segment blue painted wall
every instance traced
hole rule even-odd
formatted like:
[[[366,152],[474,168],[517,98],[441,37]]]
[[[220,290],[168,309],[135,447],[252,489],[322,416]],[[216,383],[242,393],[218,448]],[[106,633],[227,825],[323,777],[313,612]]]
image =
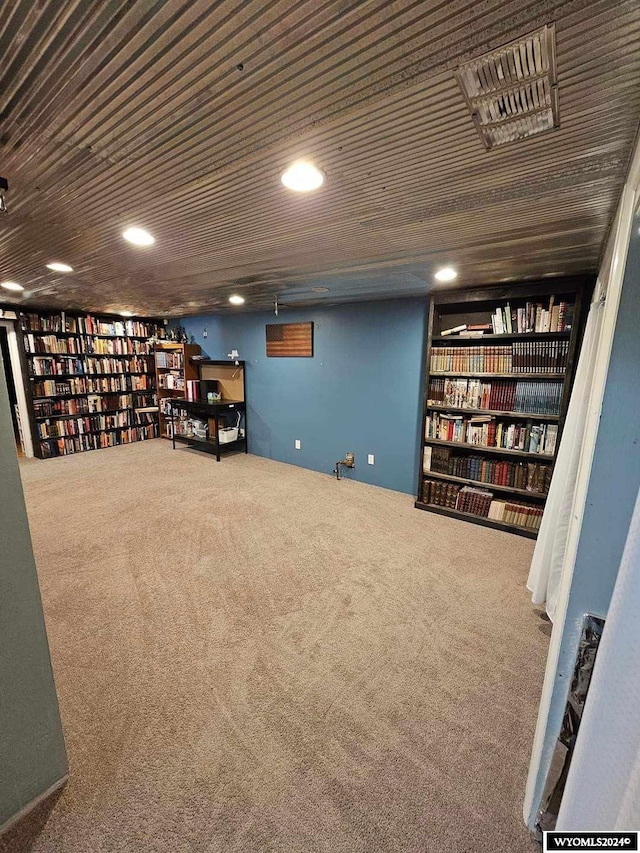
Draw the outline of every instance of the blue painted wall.
[[[248,433],[251,453],[331,474],[336,461],[348,451],[356,453],[356,468],[347,475],[357,480],[412,494],[416,493],[423,376],[422,367],[427,308],[427,300],[399,300],[388,302],[362,303],[304,310],[283,310],[277,319],[272,312],[186,318],[180,322],[210,358],[225,358],[233,347],[247,363]],[[314,325],[314,358],[267,358],[265,352],[265,327],[266,323],[312,321]],[[375,465],[366,464],[369,453],[375,455]],[[293,449],[296,438],[302,442],[301,450]]]
[[[638,380],[640,364],[640,237],[638,230],[640,220],[636,217],[633,225],[612,349],[578,549],[559,654],[559,660],[545,734],[542,760],[533,800],[535,805],[540,801],[563,714],[584,614],[590,613],[603,617],[607,614],[640,484],[640,384]],[[529,826],[533,825],[533,813],[529,818]]]
[[[36,569],[18,462],[2,357],[0,352],[0,479],[2,494],[0,502],[0,832],[39,796],[63,780],[68,771],[63,734],[59,713]]]

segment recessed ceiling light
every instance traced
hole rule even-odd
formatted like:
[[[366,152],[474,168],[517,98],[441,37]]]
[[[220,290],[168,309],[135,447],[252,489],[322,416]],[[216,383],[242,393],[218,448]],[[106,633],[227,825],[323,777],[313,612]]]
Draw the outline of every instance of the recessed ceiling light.
[[[241,305],[245,303],[245,298],[239,295],[233,295],[229,297],[229,302],[234,305]]]
[[[320,293],[324,293],[329,292],[330,289],[327,287],[313,287],[311,292]]]
[[[126,311],[120,311],[120,316],[125,317],[130,317],[134,316],[133,312],[124,310]]]
[[[306,161],[298,161],[287,168],[281,175],[281,181],[285,187],[297,192],[308,192],[319,188],[324,183],[324,175],[318,168],[311,163]]]
[[[0,286],[5,289],[11,291],[23,291],[25,287],[15,282],[9,281],[5,281],[1,283],[0,282]]]
[[[155,244],[155,238],[150,233],[143,229],[138,227],[132,227],[125,230],[122,235],[127,241],[140,246],[149,246]]]
[[[64,273],[72,272],[73,268],[69,265],[61,262],[51,262],[45,266],[52,271]]]
[[[456,270],[451,267],[445,267],[438,270],[435,274],[435,279],[441,282],[448,282],[452,281],[457,278],[457,274]]]

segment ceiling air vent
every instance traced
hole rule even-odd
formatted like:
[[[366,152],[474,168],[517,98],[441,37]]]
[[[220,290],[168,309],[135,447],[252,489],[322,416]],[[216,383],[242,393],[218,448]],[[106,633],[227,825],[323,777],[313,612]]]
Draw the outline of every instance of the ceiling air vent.
[[[456,77],[464,95],[478,131],[487,149],[536,135],[559,126],[555,49],[555,26],[551,24],[460,66],[456,71]]]

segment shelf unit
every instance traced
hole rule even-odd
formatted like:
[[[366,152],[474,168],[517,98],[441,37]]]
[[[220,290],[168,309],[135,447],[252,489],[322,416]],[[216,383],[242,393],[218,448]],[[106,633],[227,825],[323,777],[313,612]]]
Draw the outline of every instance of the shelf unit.
[[[583,322],[584,296],[593,282],[585,276],[508,286],[434,292],[430,301],[425,357],[425,382],[416,508],[532,538],[536,538],[569,401]],[[555,330],[531,331],[531,326],[541,328],[541,313],[536,323],[535,305],[549,311],[549,327],[553,321]],[[558,307],[561,302],[567,305],[565,316],[569,327],[558,330]],[[492,326],[483,330],[441,333],[462,326]],[[508,329],[503,333],[492,324],[492,315]]]
[[[193,448],[215,454],[217,461],[221,461],[221,454],[232,450],[248,452],[247,433],[245,361],[226,361],[191,357],[191,367],[197,371],[198,380],[196,386],[198,399],[188,400],[183,398],[172,399],[170,404],[171,416],[171,434],[174,450],[177,442],[185,443]],[[233,441],[223,441],[221,431],[228,427],[235,428],[238,423],[241,431]],[[205,435],[197,435],[193,428],[194,419],[206,425]],[[208,391],[219,394],[221,398],[211,402],[206,400]]]
[[[39,458],[50,458],[157,437],[158,430],[152,338],[164,335],[164,329],[154,320],[100,314],[96,315],[73,312],[30,311],[19,314],[18,334],[21,339],[21,354],[24,381],[29,408],[34,451]]]
[[[166,341],[157,345],[155,351],[155,367],[159,404],[159,424],[160,436],[167,439],[172,439],[171,424],[172,418],[170,400],[189,397],[187,392],[191,383],[198,380],[198,372],[196,367],[191,363],[190,359],[200,354],[200,345]],[[165,387],[169,381],[174,382],[176,387]]]

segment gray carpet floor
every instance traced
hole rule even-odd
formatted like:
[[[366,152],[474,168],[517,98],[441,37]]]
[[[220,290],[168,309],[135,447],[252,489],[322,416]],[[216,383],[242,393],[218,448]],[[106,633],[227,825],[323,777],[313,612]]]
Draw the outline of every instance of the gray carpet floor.
[[[113,853],[117,851],[343,853],[406,851],[519,853],[536,850],[521,820],[521,805],[548,640],[524,588],[532,541],[413,509],[411,497],[251,456],[233,455],[217,464],[213,458],[158,440],[50,461],[23,460],[21,466],[70,761],[71,778],[65,789],[0,841],[2,852]]]

